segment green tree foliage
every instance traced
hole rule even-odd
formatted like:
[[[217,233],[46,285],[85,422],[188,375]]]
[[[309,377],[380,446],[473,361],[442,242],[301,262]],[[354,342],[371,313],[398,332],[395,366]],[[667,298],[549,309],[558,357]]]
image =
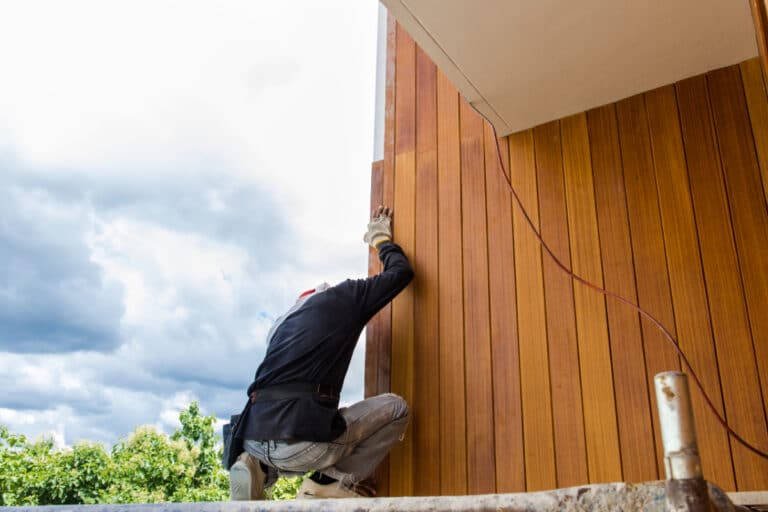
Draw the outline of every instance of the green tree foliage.
[[[182,427],[169,437],[150,427],[139,427],[130,435],[116,443],[109,453],[103,445],[86,442],[79,443],[72,448],[57,450],[50,439],[31,442],[25,436],[9,432],[7,428],[0,424],[0,506],[21,505],[122,503],[217,501],[229,499],[228,474],[219,464],[221,450],[220,439],[214,432],[215,416],[201,416],[198,404],[193,402],[179,415]]]
[[[267,490],[267,496],[273,500],[290,500],[295,498],[306,475],[297,477],[289,478],[283,477],[278,479],[276,483],[272,487]]]

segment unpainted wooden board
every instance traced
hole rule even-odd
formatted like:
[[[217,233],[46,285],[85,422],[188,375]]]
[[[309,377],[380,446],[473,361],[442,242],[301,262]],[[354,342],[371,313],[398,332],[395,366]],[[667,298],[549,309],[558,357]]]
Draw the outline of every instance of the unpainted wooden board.
[[[742,76],[756,150],[762,177],[762,184],[767,206],[768,204],[768,99],[758,59],[753,59],[742,63],[741,68]],[[764,408],[768,411],[768,315],[763,315],[758,318],[752,318],[752,329],[756,358],[759,370]]]
[[[551,257],[545,253],[543,259],[547,331],[553,414],[555,451],[558,488],[585,484],[589,481],[583,417],[580,374],[572,278],[554,263]],[[533,129],[538,187],[541,233],[543,239],[562,263],[567,267],[571,267],[564,179],[562,164],[562,152],[559,121],[554,121]]]
[[[366,338],[364,392],[365,398],[371,397],[379,393],[378,376],[379,355],[381,348],[381,313],[377,313],[368,323],[366,327]],[[373,162],[371,174],[371,191],[370,208],[372,212],[382,202],[384,161]],[[368,275],[373,276],[380,272],[381,266],[378,256],[378,252],[373,248],[369,247]]]
[[[581,376],[588,469],[590,482],[605,482],[620,481],[622,477],[613,382],[605,302],[602,295],[578,283],[574,287],[575,306]],[[560,120],[561,132],[572,267],[573,272],[601,287],[603,281],[587,127],[585,114],[579,114]]]
[[[762,184],[765,197],[768,202],[768,98],[759,59],[752,59],[742,63],[740,66],[754,139],[762,178]]]
[[[754,22],[755,37],[757,44],[759,56],[755,59],[762,64],[764,77],[768,78],[768,2],[765,0],[750,0],[749,4],[751,8],[753,22]]]
[[[702,381],[705,389],[722,413],[722,397],[708,308],[699,248],[690,195],[685,158],[682,144],[674,86],[667,86],[645,94],[659,201],[679,344]],[[694,391],[692,400],[698,435],[698,444],[706,479],[715,482],[726,490],[734,490],[732,462],[727,436],[712,414],[708,411],[700,394]]]
[[[709,73],[707,79],[725,186],[730,202],[730,210],[742,282],[734,271],[737,258],[723,219],[717,227],[708,226],[722,235],[713,241],[711,231],[706,232],[708,242],[715,244],[710,249],[715,252],[712,273],[708,274],[710,288],[713,325],[716,335],[719,365],[728,422],[743,437],[764,451],[768,452],[768,434],[764,404],[760,399],[760,377],[755,359],[757,345],[764,354],[768,338],[768,328],[766,296],[768,289],[768,213],[760,185],[760,177],[739,68],[732,66]],[[768,459],[761,458],[732,439],[732,450],[738,491],[760,490],[768,488]],[[711,215],[728,214],[722,188],[707,196],[707,207],[714,208],[715,200],[722,207]],[[752,326],[752,340],[743,308],[743,291],[746,295]],[[727,263],[729,267],[717,268]],[[702,170],[710,170],[702,165]]]
[[[403,249],[407,256],[413,257],[415,246],[415,49],[415,44],[408,34],[398,26],[397,37],[397,50],[396,105],[395,114],[397,128],[395,138],[394,214],[393,233],[394,239]],[[392,301],[392,341],[391,386],[393,392],[400,395],[409,403],[413,402],[414,368],[414,303],[413,286],[409,286]],[[407,496],[413,494],[413,436],[410,424],[403,442],[396,444],[390,453],[390,491],[393,496]]]
[[[629,222],[638,300],[638,304],[674,335],[675,325],[658,200],[644,97],[640,95],[617,102],[616,108]],[[672,345],[649,320],[642,318],[641,323],[647,374],[648,394],[650,398],[659,476],[665,473],[657,406],[653,380],[656,373],[668,371],[680,370],[679,359]]]
[[[460,107],[462,211],[463,262],[464,290],[464,319],[467,431],[467,464],[471,469],[468,473],[468,494],[495,493],[495,463],[492,374],[489,307],[487,236],[483,120],[462,100]]]
[[[541,248],[529,225],[525,221],[519,209],[515,207],[513,213],[515,271],[517,299],[517,317],[525,320],[518,322],[524,439],[526,491],[535,491],[554,488],[556,484],[556,476],[550,382]],[[539,225],[539,210],[532,129],[509,136],[511,181],[537,230]]]
[[[629,306],[609,297],[607,301],[607,309],[623,474],[624,481],[635,482],[659,479],[653,434],[653,418],[650,407],[644,349],[638,313]],[[588,112],[588,124],[603,271],[606,289],[637,304],[634,269],[615,106],[611,104]]]
[[[461,175],[459,121],[459,96],[457,90],[439,69],[437,73],[438,145],[438,210],[439,214],[438,231],[439,235],[438,256],[439,275],[438,296],[439,364],[440,394],[436,398],[440,404],[440,442],[441,464],[440,471],[441,495],[462,495],[467,493],[466,414],[464,351],[462,259],[461,206]]]
[[[436,67],[421,49],[417,47],[416,72],[417,99],[416,104],[416,169],[415,250],[413,262],[415,271],[414,288],[415,319],[414,356],[415,360],[414,383],[414,399],[411,416],[413,425],[414,451],[414,488],[415,495],[440,495],[440,462],[439,435],[440,425],[439,392],[438,285],[438,231],[437,148]]]
[[[517,323],[514,249],[511,194],[502,172],[508,172],[509,164],[508,138],[499,139],[499,149],[505,171],[499,168],[497,149],[492,128],[486,123],[484,127],[487,208],[488,222],[488,265],[491,278],[489,282],[494,412],[494,425],[496,476],[496,493],[525,492],[525,469],[523,445],[523,431]]]
[[[394,176],[395,108],[396,42],[397,24],[394,18],[390,13],[387,17],[387,51],[386,55],[384,139],[384,157],[382,177],[381,205],[394,206]],[[378,332],[377,374],[376,378],[377,388],[376,394],[390,392],[391,346],[391,304],[387,304],[377,315],[375,327]],[[389,496],[389,456],[387,456],[378,467],[375,473],[377,492],[377,496]]]
[[[385,100],[384,164],[382,182],[381,205],[393,207],[394,203],[395,136],[396,124],[395,114],[396,72],[396,44],[397,24],[393,17],[389,14],[387,22],[388,35],[387,40],[387,62]],[[381,345],[379,357],[378,393],[390,392],[391,387],[390,383],[391,357],[391,304],[387,304],[379,314],[381,323]],[[388,480],[385,488],[388,489]]]
[[[387,21],[387,61],[385,99],[384,162],[382,180],[381,202],[378,204],[393,207],[394,203],[395,132],[396,126],[395,112],[396,74],[396,45],[397,23],[390,14]],[[391,356],[391,304],[387,304],[379,313],[380,327],[381,332],[378,373],[378,393],[390,392],[391,386],[390,382]],[[388,490],[388,474],[386,478],[382,477],[378,479],[387,485],[380,484],[381,488]]]

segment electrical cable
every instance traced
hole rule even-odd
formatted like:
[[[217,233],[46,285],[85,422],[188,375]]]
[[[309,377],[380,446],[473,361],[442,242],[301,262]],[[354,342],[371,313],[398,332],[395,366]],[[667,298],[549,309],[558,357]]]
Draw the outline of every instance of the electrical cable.
[[[590,288],[629,306],[653,324],[673,346],[689,372],[711,411],[730,435],[745,447],[761,457],[768,459],[768,454],[751,444],[734,431],[717,409],[704,388],[699,378],[679,345],[678,341],[660,322],[644,309],[630,300],[625,298],[602,287],[594,284],[576,274],[564,264],[560,260],[553,252],[544,240],[523,205],[521,200],[511,182],[511,178],[507,175],[503,161],[497,133],[495,128],[488,118],[476,109],[470,102],[465,99],[468,105],[479,115],[488,122],[492,129],[495,143],[499,169],[522,214],[541,245],[545,251],[558,267],[570,276],[574,280]]]

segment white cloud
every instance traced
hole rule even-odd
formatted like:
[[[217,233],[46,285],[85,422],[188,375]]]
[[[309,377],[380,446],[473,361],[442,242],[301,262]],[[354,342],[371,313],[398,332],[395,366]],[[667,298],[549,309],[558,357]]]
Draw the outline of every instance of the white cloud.
[[[23,431],[29,440],[34,441],[45,438],[53,441],[54,447],[61,448],[69,445],[66,441],[68,424],[73,415],[73,411],[65,406],[46,411],[22,412],[16,410],[0,408],[0,423],[18,427],[16,432]]]
[[[286,2],[146,0],[124,3],[98,1],[0,0],[0,241],[5,244],[0,263],[13,271],[0,278],[0,303],[8,314],[0,323],[0,421],[15,431],[36,435],[47,432],[69,445],[81,437],[109,443],[141,424],[154,424],[171,431],[183,402],[198,396],[203,410],[225,418],[241,409],[245,389],[262,355],[264,336],[272,320],[293,302],[297,293],[317,283],[365,275],[368,252],[360,239],[367,219],[373,120],[376,2],[354,0],[320,3],[307,0]],[[358,350],[343,394],[345,402],[362,398],[362,350]],[[28,338],[10,337],[10,325]]]
[[[104,269],[106,278],[120,283],[125,291],[126,315],[123,322],[129,326],[146,322],[185,321],[187,313],[179,300],[184,289],[206,296],[211,305],[225,309],[230,309],[236,300],[238,291],[236,284],[246,279],[245,268],[248,257],[243,248],[192,234],[173,231],[160,226],[124,218],[118,218],[101,224],[90,240],[91,258]]]
[[[163,401],[159,415],[158,429],[162,431],[167,431],[182,427],[178,417],[180,412],[186,408],[194,400],[198,398],[188,391],[184,391],[177,393]],[[206,410],[201,412],[205,414]]]
[[[91,226],[91,216],[88,208],[64,201],[47,190],[34,187],[11,186],[0,190],[0,244],[4,248],[0,253],[0,266],[6,271],[0,279],[0,324],[3,328],[0,337],[0,348],[14,348],[19,351],[63,351],[87,348],[109,350],[120,343],[119,321],[122,310],[119,288],[104,281],[98,267],[89,261],[89,251],[85,244],[85,233]]]

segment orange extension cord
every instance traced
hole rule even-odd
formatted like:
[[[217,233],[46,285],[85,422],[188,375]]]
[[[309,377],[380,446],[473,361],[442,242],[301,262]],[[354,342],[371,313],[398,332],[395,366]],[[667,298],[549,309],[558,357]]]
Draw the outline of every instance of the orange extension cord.
[[[768,454],[751,444],[734,431],[719,412],[706,392],[699,378],[686,357],[675,337],[655,318],[640,306],[625,298],[590,282],[576,274],[559,260],[544,240],[528,214],[511,182],[510,178],[506,173],[502,158],[496,129],[489,120],[465,99],[470,107],[484,119],[488,122],[492,129],[495,143],[499,169],[522,214],[541,245],[557,266],[570,276],[574,280],[592,289],[629,306],[656,326],[676,350],[710,409],[725,429],[742,445],[761,457],[768,459]]]

